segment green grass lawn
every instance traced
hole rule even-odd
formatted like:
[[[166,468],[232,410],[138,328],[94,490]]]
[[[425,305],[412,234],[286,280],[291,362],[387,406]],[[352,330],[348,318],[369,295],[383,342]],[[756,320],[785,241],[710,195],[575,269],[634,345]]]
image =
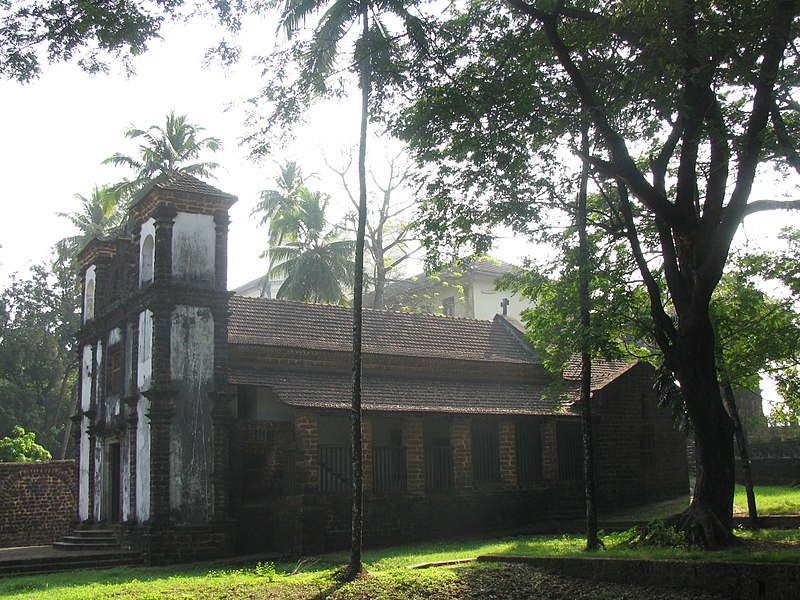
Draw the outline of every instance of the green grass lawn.
[[[787,486],[755,486],[756,506],[759,515],[800,515],[800,488],[791,488]],[[737,485],[734,498],[734,514],[747,515],[747,503],[745,490],[743,486]]]
[[[500,538],[419,544],[364,550],[364,563],[371,576],[367,579],[343,587],[335,581],[335,571],[349,560],[346,552],[324,554],[306,561],[265,565],[254,559],[238,563],[198,563],[180,566],[125,568],[0,579],[0,598],[34,600],[104,600],[108,599],[171,600],[243,599],[258,600],[314,598],[335,600],[373,598],[404,600],[410,598],[460,598],[464,591],[464,578],[485,578],[488,570],[507,567],[474,564],[418,570],[406,569],[410,565],[475,557],[488,554],[535,556],[586,556],[582,535],[522,535]],[[703,560],[771,561],[800,563],[800,529],[787,530],[740,531],[736,534],[752,543],[743,547],[719,552],[657,548],[633,549],[623,544],[624,534],[603,534],[606,549],[598,554],[604,557]],[[760,514],[800,514],[800,490],[784,487],[757,487],[756,494]],[[611,520],[649,520],[680,512],[688,502],[688,497],[601,517]],[[737,486],[735,501],[737,512],[746,512],[744,489]]]
[[[474,564],[418,570],[407,570],[408,565],[493,554],[541,556],[586,556],[582,535],[547,536],[535,535],[469,541],[420,544],[364,551],[364,563],[370,574],[369,580],[342,587],[335,579],[335,570],[347,561],[348,553],[329,553],[303,563],[280,563],[273,569],[252,559],[238,564],[207,563],[153,568],[125,568],[0,579],[0,597],[23,600],[95,600],[136,598],[142,600],[171,600],[313,598],[424,598],[434,590],[453,589],[453,598],[458,598],[460,578],[476,569],[501,568]],[[618,533],[605,536],[606,549],[598,555],[606,557],[636,557],[724,560],[800,562],[800,530],[783,531],[771,530],[758,532],[738,532],[745,539],[784,543],[786,548],[754,551],[742,548],[718,552],[666,549],[632,549],[622,546]]]
[[[800,515],[800,488],[793,488],[786,486],[755,486],[756,504],[759,515]],[[611,521],[641,521],[645,522],[658,518],[663,518],[681,511],[689,504],[690,496],[684,497],[624,510],[608,515],[599,516]],[[734,514],[738,516],[744,516],[748,514],[745,488],[740,485],[736,485],[734,497]]]

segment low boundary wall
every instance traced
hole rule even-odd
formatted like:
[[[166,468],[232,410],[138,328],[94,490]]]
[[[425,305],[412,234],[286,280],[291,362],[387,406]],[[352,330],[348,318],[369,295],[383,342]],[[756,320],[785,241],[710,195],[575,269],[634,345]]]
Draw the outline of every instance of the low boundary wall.
[[[32,546],[49,544],[67,534],[73,525],[77,512],[76,467],[74,460],[15,463],[0,463],[0,547]]]
[[[607,581],[619,583],[632,583],[653,587],[692,590],[723,595],[732,600],[747,600],[751,599],[782,600],[795,597],[800,586],[800,569],[794,564],[698,561],[653,560],[597,558],[517,557],[491,555],[478,557],[478,561],[522,563],[559,572],[571,576],[596,581]]]

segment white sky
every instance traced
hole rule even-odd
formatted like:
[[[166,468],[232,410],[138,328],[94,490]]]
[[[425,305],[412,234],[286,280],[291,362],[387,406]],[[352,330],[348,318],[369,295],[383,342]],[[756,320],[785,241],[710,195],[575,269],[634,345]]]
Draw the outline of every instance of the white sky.
[[[164,41],[152,43],[149,52],[135,59],[136,75],[129,79],[114,64],[110,75],[86,75],[76,65],[62,64],[46,66],[40,80],[24,85],[0,79],[2,103],[0,157],[0,172],[4,197],[0,231],[0,286],[13,271],[26,271],[29,265],[47,260],[52,246],[60,239],[75,233],[69,223],[55,213],[77,211],[81,207],[74,194],[91,195],[93,186],[115,182],[130,173],[100,163],[117,150],[135,155],[136,147],[123,138],[131,124],[141,128],[163,123],[169,110],[188,115],[190,121],[206,127],[206,134],[223,139],[224,151],[204,157],[224,165],[213,185],[240,198],[231,213],[228,286],[232,288],[262,275],[266,266],[257,257],[265,249],[265,235],[248,215],[258,199],[258,191],[272,187],[280,162],[298,158],[306,174],[314,172],[327,177],[312,187],[329,193],[344,206],[345,201],[337,180],[321,162],[322,148],[329,157],[357,142],[359,99],[355,96],[342,103],[319,107],[309,125],[298,132],[298,142],[277,152],[261,167],[247,160],[248,150],[237,143],[245,132],[241,107],[225,111],[230,103],[253,96],[261,85],[260,69],[245,59],[229,74],[201,65],[207,48],[219,41],[219,33],[195,20],[189,25],[172,23],[162,30]],[[800,214],[770,213],[747,220],[739,238],[741,244],[772,246],[779,228],[789,223],[800,224]],[[268,53],[275,43],[275,26],[256,22],[247,30],[254,52]],[[517,264],[528,250],[523,243],[505,240],[493,255]],[[772,183],[755,190],[753,197],[777,197],[778,186]],[[788,193],[797,194],[797,176],[780,184]],[[379,144],[372,144],[371,151],[383,155]]]
[[[0,147],[0,165],[5,199],[0,228],[0,282],[11,273],[48,258],[50,248],[60,239],[74,233],[70,223],[55,213],[79,211],[80,203],[73,194],[90,195],[94,186],[114,182],[132,174],[123,169],[100,165],[103,160],[118,150],[136,156],[136,145],[123,137],[132,124],[140,128],[163,124],[169,110],[188,115],[190,122],[206,127],[204,134],[222,139],[224,151],[203,156],[222,165],[212,185],[240,197],[231,214],[229,284],[233,287],[263,274],[264,265],[256,258],[264,249],[264,236],[249,215],[261,189],[271,188],[280,163],[287,159],[299,159],[306,173],[320,170],[321,145],[330,153],[357,140],[358,113],[352,102],[327,107],[310,127],[298,133],[298,145],[280,151],[260,167],[247,160],[247,149],[237,143],[244,133],[243,111],[235,106],[227,112],[225,107],[258,91],[260,69],[246,60],[230,73],[202,66],[204,53],[217,39],[217,34],[195,22],[189,27],[171,24],[163,31],[164,41],[151,44],[150,51],[134,60],[137,74],[128,80],[119,66],[113,66],[111,75],[88,75],[72,64],[47,65],[40,79],[30,84],[1,81],[3,143]],[[274,26],[263,26],[265,53],[274,45]],[[320,188],[335,195],[339,190]]]
[[[224,151],[205,156],[223,165],[212,185],[240,197],[231,214],[229,288],[261,276],[266,266],[257,257],[264,250],[265,236],[249,216],[261,190],[271,188],[280,162],[297,158],[307,174],[314,172],[324,177],[312,186],[333,195],[332,204],[346,205],[336,177],[322,164],[322,151],[334,158],[341,148],[357,144],[358,97],[315,109],[310,123],[298,132],[298,141],[291,147],[279,150],[261,166],[252,163],[238,141],[245,134],[243,109],[235,102],[253,96],[261,85],[260,69],[245,58],[230,74],[202,65],[206,49],[219,40],[220,32],[196,20],[188,24],[168,24],[162,31],[164,41],[152,43],[149,52],[135,59],[136,75],[127,79],[117,64],[109,75],[88,75],[72,64],[47,65],[40,79],[27,85],[0,80],[2,103],[0,161],[5,206],[0,221],[0,284],[14,271],[25,271],[29,265],[46,260],[53,245],[62,238],[75,233],[67,220],[57,217],[55,213],[77,211],[81,207],[74,194],[91,195],[93,186],[114,182],[129,174],[124,169],[101,165],[102,160],[118,151],[136,155],[136,147],[123,134],[132,124],[143,129],[152,124],[162,125],[169,110],[188,115],[190,122],[205,126],[207,134],[223,139]],[[245,30],[250,53],[268,53],[275,45],[275,24],[255,21]],[[785,215],[769,215],[750,221],[745,229],[752,244],[767,241],[788,220]],[[503,241],[493,254],[510,262],[519,263],[529,249],[522,242]],[[370,146],[373,163],[379,166],[384,153],[378,142]]]
[[[261,85],[261,69],[245,58],[228,74],[218,67],[203,67],[204,53],[221,38],[219,31],[196,20],[188,24],[168,24],[162,31],[163,40],[151,43],[149,52],[133,60],[137,75],[127,79],[119,65],[112,65],[110,75],[86,75],[76,65],[62,63],[45,66],[42,76],[29,85],[0,80],[2,103],[0,161],[5,206],[0,221],[0,285],[13,273],[48,259],[51,247],[60,239],[75,233],[70,223],[55,213],[78,211],[81,205],[74,194],[90,195],[94,186],[112,183],[132,174],[124,169],[100,165],[103,160],[118,151],[136,156],[136,145],[123,136],[131,125],[141,128],[163,124],[169,111],[187,115],[190,122],[204,126],[205,134],[222,139],[225,149],[202,157],[222,164],[211,184],[240,198],[231,212],[228,285],[232,288],[263,275],[266,265],[257,257],[265,248],[265,234],[249,216],[261,190],[272,188],[281,162],[298,159],[305,174],[320,174],[311,187],[332,194],[331,207],[347,205],[337,177],[322,162],[323,150],[330,159],[338,155],[340,149],[356,145],[359,120],[359,97],[318,107],[311,114],[309,124],[297,131],[297,141],[290,147],[281,149],[259,166],[247,159],[248,149],[238,144],[245,131],[241,101],[255,94]],[[275,45],[275,25],[254,23],[246,30],[252,53],[267,54]],[[378,169],[384,153],[379,141],[370,145]],[[519,262],[524,250],[502,252],[504,260]],[[418,263],[410,271],[419,271]]]

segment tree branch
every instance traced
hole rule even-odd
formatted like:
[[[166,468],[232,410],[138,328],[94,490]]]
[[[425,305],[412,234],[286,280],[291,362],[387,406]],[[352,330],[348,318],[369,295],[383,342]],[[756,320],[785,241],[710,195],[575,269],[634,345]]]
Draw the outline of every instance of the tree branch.
[[[791,166],[796,172],[800,173],[800,154],[792,143],[784,122],[782,115],[776,102],[773,101],[771,109],[771,119],[779,147],[783,150],[784,156]]]
[[[800,210],[800,200],[787,200],[765,199],[760,199],[749,203],[743,212],[743,218],[756,213],[773,210]]]
[[[706,286],[705,292],[709,297],[718,280],[718,274],[722,272],[733,237],[741,221],[748,212],[748,203],[763,144],[762,134],[766,127],[771,108],[774,102],[774,90],[779,66],[792,35],[792,26],[798,11],[797,0],[785,0],[777,3],[776,15],[766,21],[770,26],[764,45],[763,57],[755,90],[751,113],[739,155],[736,183],[712,247],[709,259],[701,276]]]
[[[571,80],[595,127],[602,137],[609,149],[616,174],[615,178],[623,180],[642,203],[669,222],[673,222],[676,216],[675,207],[646,180],[631,157],[624,140],[611,125],[603,107],[593,91],[589,86],[576,63],[572,59],[570,50],[558,33],[558,20],[561,3],[557,3],[554,14],[547,13],[519,0],[507,0],[510,5],[533,17],[543,25],[549,42],[560,64]]]

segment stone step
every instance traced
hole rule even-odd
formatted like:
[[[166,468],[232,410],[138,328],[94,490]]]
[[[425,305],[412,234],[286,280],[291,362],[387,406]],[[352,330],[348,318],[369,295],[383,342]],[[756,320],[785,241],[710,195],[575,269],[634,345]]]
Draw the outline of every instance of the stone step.
[[[134,566],[143,564],[141,554],[137,552],[119,551],[117,552],[106,552],[94,554],[88,553],[81,554],[65,553],[59,556],[48,556],[37,558],[29,557],[12,560],[0,560],[0,577],[5,577],[40,574],[74,570],[100,569],[124,566]]]
[[[91,537],[116,537],[116,533],[115,530],[109,529],[77,529],[72,532],[72,535],[78,536]]]
[[[57,549],[66,550],[97,549],[108,549],[119,548],[119,544],[115,538],[105,539],[88,539],[72,536],[66,536],[61,540],[53,543],[53,547]]]
[[[119,548],[119,543],[115,531],[106,529],[76,529],[70,534],[65,536],[60,540],[53,543],[53,547],[60,550],[85,550],[108,549]]]

